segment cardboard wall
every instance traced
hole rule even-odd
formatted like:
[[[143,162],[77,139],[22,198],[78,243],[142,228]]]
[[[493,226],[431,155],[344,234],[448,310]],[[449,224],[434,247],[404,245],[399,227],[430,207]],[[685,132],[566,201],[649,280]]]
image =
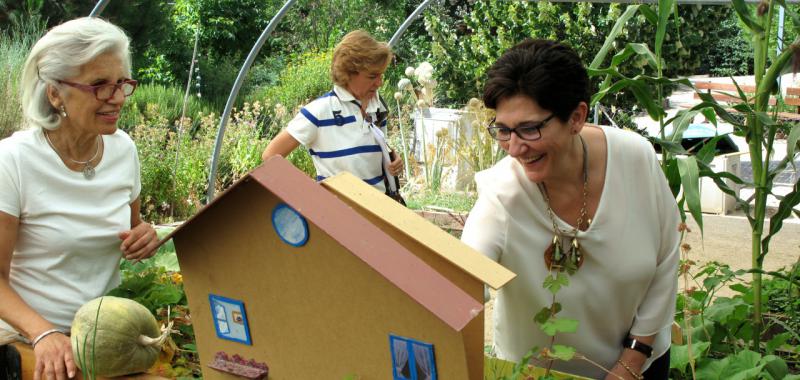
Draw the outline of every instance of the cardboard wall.
[[[176,235],[175,241],[193,320],[204,377],[209,380],[235,378],[206,367],[218,350],[265,362],[270,366],[270,379],[341,379],[355,374],[360,379],[391,379],[390,333],[433,344],[440,379],[467,379],[468,375],[462,334],[455,331],[313,225],[309,225],[310,237],[307,245],[297,248],[283,243],[272,228],[271,213],[279,200],[253,180],[235,188],[216,204]],[[253,346],[217,338],[212,319],[208,298],[209,293],[244,301]]]

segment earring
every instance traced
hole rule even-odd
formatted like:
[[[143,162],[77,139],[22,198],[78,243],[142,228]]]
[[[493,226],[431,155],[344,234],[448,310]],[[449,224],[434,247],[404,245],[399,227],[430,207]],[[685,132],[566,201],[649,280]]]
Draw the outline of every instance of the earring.
[[[67,114],[64,106],[62,104],[59,109],[60,111],[60,115],[65,118],[67,117]]]

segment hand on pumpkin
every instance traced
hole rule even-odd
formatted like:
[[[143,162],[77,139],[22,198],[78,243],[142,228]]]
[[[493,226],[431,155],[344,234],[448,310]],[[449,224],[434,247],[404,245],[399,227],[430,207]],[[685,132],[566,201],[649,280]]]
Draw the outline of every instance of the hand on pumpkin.
[[[149,223],[141,222],[130,230],[119,233],[119,237],[122,241],[121,250],[125,259],[137,262],[153,256],[159,240],[155,230]]]
[[[74,377],[77,371],[72,352],[70,340],[66,335],[59,333],[47,335],[36,344],[34,350],[36,361],[34,375],[34,380],[62,380]]]

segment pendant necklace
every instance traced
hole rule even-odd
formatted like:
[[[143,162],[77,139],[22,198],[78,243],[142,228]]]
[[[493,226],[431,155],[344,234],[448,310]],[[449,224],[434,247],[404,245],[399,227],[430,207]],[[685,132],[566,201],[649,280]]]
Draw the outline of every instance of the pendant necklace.
[[[48,144],[58,155],[62,157],[66,157],[71,162],[79,165],[83,165],[82,171],[83,175],[87,180],[91,180],[95,175],[95,168],[91,163],[98,157],[100,149],[100,145],[102,140],[99,134],[97,138],[96,150],[93,156],[89,160],[85,161],[79,161],[71,159],[69,156],[63,155],[58,151],[50,139],[48,134],[45,130],[44,133],[45,137]]]
[[[576,225],[571,231],[566,233],[557,226],[555,215],[550,205],[550,199],[546,186],[544,182],[537,184],[542,194],[547,206],[547,211],[553,226],[554,236],[552,242],[544,252],[544,260],[548,270],[567,271],[570,275],[575,273],[582,265],[584,261],[585,253],[578,239],[578,233],[584,221],[591,223],[587,218],[588,176],[588,156],[586,143],[582,137],[578,135],[582,146],[583,156],[583,183],[582,204],[577,221]],[[570,240],[569,246],[565,249],[563,243]]]

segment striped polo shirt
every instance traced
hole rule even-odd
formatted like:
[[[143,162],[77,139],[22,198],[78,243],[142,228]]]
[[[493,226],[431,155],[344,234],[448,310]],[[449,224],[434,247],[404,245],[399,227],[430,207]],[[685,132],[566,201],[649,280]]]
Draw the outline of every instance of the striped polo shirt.
[[[349,91],[337,85],[332,91],[304,106],[287,127],[287,132],[308,149],[317,172],[318,181],[341,172],[346,171],[360,178],[380,191],[385,192],[383,175],[381,150],[370,128],[370,124],[361,116],[360,104]],[[369,101],[366,111],[375,121],[377,112],[387,112],[377,95]],[[386,133],[386,120],[380,124],[382,132]]]

